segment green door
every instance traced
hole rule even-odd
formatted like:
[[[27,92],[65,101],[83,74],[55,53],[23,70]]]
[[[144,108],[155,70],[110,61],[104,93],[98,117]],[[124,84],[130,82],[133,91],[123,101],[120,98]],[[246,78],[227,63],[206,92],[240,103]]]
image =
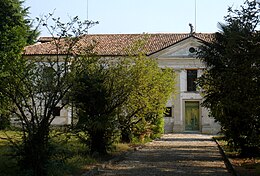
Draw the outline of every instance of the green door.
[[[189,101],[185,102],[185,130],[194,131],[198,131],[199,129],[199,102],[197,101]]]

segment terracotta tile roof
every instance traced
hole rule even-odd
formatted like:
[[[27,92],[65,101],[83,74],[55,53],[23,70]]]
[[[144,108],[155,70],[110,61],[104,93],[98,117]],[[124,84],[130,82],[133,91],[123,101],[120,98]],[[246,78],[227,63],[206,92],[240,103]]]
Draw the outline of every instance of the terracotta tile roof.
[[[104,34],[86,35],[82,36],[78,42],[77,41],[77,46],[84,47],[94,45],[94,52],[99,55],[106,56],[115,56],[124,55],[128,54],[129,49],[133,47],[138,41],[144,41],[143,50],[147,55],[149,55],[171,46],[181,41],[191,37],[189,33],[178,34],[174,33],[161,33],[157,34]],[[66,48],[69,47],[63,39],[59,44],[59,50],[57,50],[57,47],[52,40],[54,38],[47,37],[43,37],[38,40],[43,43],[39,43],[25,47],[24,55],[56,55],[57,53],[61,54],[65,54]],[[192,37],[208,42],[212,41],[214,37],[214,33],[195,33]],[[77,54],[77,49],[74,48],[73,52]]]

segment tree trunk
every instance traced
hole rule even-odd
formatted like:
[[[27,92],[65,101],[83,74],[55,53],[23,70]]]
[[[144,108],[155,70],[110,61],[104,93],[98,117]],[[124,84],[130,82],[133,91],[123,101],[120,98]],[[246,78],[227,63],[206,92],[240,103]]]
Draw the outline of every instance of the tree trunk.
[[[42,128],[39,128],[37,132],[34,134],[28,134],[27,139],[25,139],[24,143],[24,147],[22,155],[21,164],[20,162],[21,169],[25,171],[27,174],[27,172],[34,176],[43,176],[47,175],[46,165],[48,160],[49,155],[48,136],[48,129],[43,130]]]
[[[121,130],[121,142],[126,143],[130,143],[131,141],[131,133],[129,129],[124,128],[124,129]]]
[[[105,131],[103,130],[98,130],[100,131],[95,131],[90,133],[91,143],[91,152],[92,154],[96,152],[99,154],[104,155],[108,154],[106,149],[107,143],[105,137]]]

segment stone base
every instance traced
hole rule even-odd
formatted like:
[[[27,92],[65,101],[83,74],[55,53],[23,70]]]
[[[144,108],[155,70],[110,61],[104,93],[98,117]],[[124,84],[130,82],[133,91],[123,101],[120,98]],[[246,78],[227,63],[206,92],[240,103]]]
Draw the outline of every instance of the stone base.
[[[174,122],[174,118],[172,117],[164,117],[164,132],[165,134],[172,133],[181,133],[185,132],[184,125],[180,124],[176,124],[176,122]],[[194,131],[195,133],[210,134],[217,134],[220,130],[220,125],[216,123],[214,124],[202,124],[201,129],[200,131]]]
[[[184,131],[183,126],[184,125],[178,124],[174,124],[173,131],[175,133],[179,133]]]
[[[174,118],[172,117],[164,117],[164,133],[172,133],[173,131],[174,122]]]

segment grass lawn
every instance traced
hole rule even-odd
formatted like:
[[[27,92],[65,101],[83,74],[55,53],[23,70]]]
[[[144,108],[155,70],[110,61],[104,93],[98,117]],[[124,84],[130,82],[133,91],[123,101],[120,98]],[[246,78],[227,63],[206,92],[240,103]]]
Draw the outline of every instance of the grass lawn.
[[[20,171],[18,169],[16,160],[14,155],[14,151],[11,144],[5,138],[9,137],[13,139],[11,140],[18,140],[20,139],[20,135],[18,133],[11,131],[0,131],[0,173],[1,173],[0,175],[7,176],[11,175],[9,176],[18,175],[16,174]]]
[[[81,173],[85,166],[91,164],[96,163],[96,160],[88,155],[88,149],[82,144],[78,140],[75,136],[67,134],[67,135],[57,132],[52,132],[51,137],[52,155],[48,165],[48,175],[56,176],[77,175]],[[14,155],[15,151],[11,143],[5,139],[8,135],[16,144],[21,138],[21,134],[16,131],[0,131],[0,176],[14,176],[19,175],[19,170],[16,159]]]
[[[127,151],[131,150],[135,147],[128,144],[116,144],[113,150],[109,154],[111,155],[104,157],[99,157],[95,156],[95,159],[89,155],[88,148],[79,141],[73,134],[67,133],[66,134],[58,131],[52,131],[50,136],[50,140],[52,149],[52,154],[48,166],[48,175],[55,176],[65,176],[74,175],[79,176],[83,173],[95,167],[101,165],[105,161],[114,157],[119,156],[123,153]],[[12,144],[7,140],[6,141],[7,135],[15,143],[19,143],[21,140],[21,133],[17,131],[0,131],[0,176],[17,176],[20,172],[18,167],[16,158],[14,155],[15,151]]]
[[[221,138],[218,137],[214,139],[216,139],[224,151],[229,160],[233,166],[235,170],[239,175],[244,176],[259,176],[260,174],[260,156],[250,157],[240,156],[239,153],[233,150],[228,146],[226,141],[225,141]]]

